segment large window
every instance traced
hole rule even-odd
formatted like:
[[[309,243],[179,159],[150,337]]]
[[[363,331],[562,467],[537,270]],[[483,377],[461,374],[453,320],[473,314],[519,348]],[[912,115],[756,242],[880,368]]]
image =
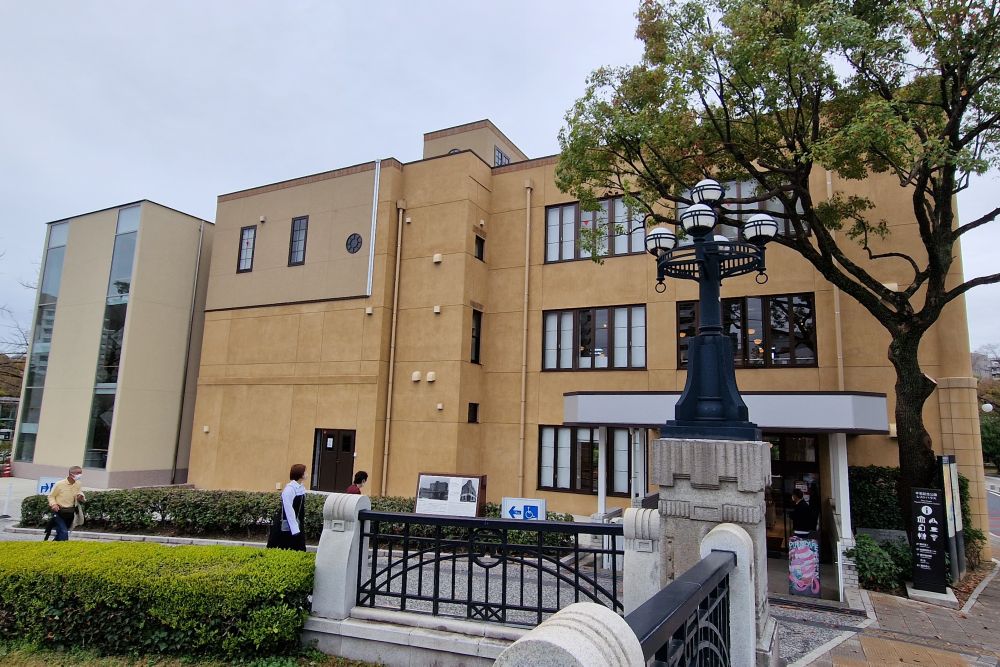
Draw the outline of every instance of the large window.
[[[539,432],[538,489],[559,490],[597,494],[599,470],[599,430],[595,428],[584,428],[541,426]],[[606,453],[606,490],[609,495],[628,495],[631,473],[629,458],[630,443],[628,429],[608,428],[607,432]]]
[[[542,366],[544,370],[578,370],[646,368],[646,329],[645,306],[637,305],[582,309],[563,311],[548,311],[543,314],[543,357]]]
[[[471,349],[470,361],[473,363],[481,363],[480,354],[482,330],[482,312],[473,308],[472,313]]]
[[[777,198],[772,198],[764,201],[741,203],[728,203],[724,205],[726,218],[739,224],[735,225],[727,225],[721,224],[716,226],[715,233],[725,236],[730,240],[738,240],[741,236],[742,225],[753,215],[760,212],[767,212],[783,214],[786,210]],[[751,199],[757,197],[759,191],[757,185],[751,181],[729,181],[722,184],[725,199]],[[779,235],[788,235],[791,226],[788,221],[780,217],[775,217],[779,230]],[[676,214],[678,219],[687,206],[678,204]],[[689,189],[683,195],[690,200],[691,194]],[[800,214],[802,210],[801,204],[797,207]]]
[[[600,210],[594,212],[582,210],[578,202],[546,208],[546,263],[590,258],[592,253],[579,247],[580,230],[598,229],[602,234],[597,248],[599,256],[614,256],[640,253],[644,252],[644,215],[639,211],[630,209],[625,204],[622,196],[600,201]]]
[[[290,266],[300,265],[304,264],[305,258],[308,223],[308,216],[293,218],[291,225],[288,264]],[[251,267],[252,265],[252,248],[251,250]]]
[[[502,150],[497,146],[495,146],[494,162],[494,166],[498,167],[506,165],[510,163],[510,159],[508,155]]]
[[[33,328],[30,355],[27,361],[25,389],[21,402],[21,416],[14,457],[19,461],[32,462],[33,458],[43,393],[56,314],[56,307],[61,281],[69,223],[65,222],[49,226],[36,314]]]
[[[735,364],[738,368],[801,366],[813,366],[817,365],[815,310],[813,293],[722,299],[723,330],[732,338]],[[688,340],[697,333],[699,314],[698,302],[686,301],[677,303],[678,333],[678,367],[686,367],[688,359]]]
[[[255,244],[256,226],[247,226],[241,228],[238,255],[237,273],[248,272],[252,271]]]

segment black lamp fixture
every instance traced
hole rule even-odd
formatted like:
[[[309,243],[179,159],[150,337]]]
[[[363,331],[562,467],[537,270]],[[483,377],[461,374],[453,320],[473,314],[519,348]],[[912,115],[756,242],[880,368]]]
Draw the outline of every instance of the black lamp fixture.
[[[758,284],[766,283],[765,246],[777,233],[778,225],[769,214],[759,213],[750,216],[743,225],[743,240],[732,240],[712,233],[719,220],[719,202],[723,197],[725,188],[717,181],[705,178],[691,190],[694,203],[681,213],[679,223],[690,242],[678,242],[677,233],[668,226],[658,226],[646,233],[646,249],[657,259],[657,293],[666,290],[664,281],[667,276],[697,281],[699,285],[699,322],[697,335],[691,339],[688,348],[688,370],[685,388],[675,407],[675,419],[667,421],[661,431],[661,437],[687,439],[760,440],[760,429],[748,419],[748,410],[737,389],[731,339],[723,332],[720,287],[724,278],[756,272]]]

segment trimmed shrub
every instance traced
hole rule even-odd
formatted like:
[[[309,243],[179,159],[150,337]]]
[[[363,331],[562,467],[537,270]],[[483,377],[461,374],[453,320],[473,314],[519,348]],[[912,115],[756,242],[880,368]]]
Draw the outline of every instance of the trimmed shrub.
[[[871,537],[860,533],[856,538],[855,547],[847,552],[847,556],[854,558],[861,587],[870,590],[895,593],[900,590],[904,585],[905,578],[909,575],[909,570],[903,570],[884,547],[875,542]],[[895,550],[895,546],[889,548]]]
[[[217,491],[186,489],[155,488],[88,492],[85,510],[87,521],[85,527],[95,527],[113,531],[139,533],[157,531],[190,536],[209,534],[236,539],[264,538],[280,501],[279,492]],[[305,500],[305,532],[308,540],[319,540],[323,524],[322,513],[326,495],[309,493]],[[48,507],[45,495],[26,497],[22,503],[21,526],[42,528],[48,520]],[[415,499],[403,497],[373,497],[372,508],[376,511],[410,513],[414,511]],[[510,541],[534,544],[534,535],[511,531]],[[499,518],[500,505],[486,502],[483,513],[490,518]],[[548,520],[572,521],[572,515],[548,512]],[[546,544],[565,544],[565,537],[548,534]],[[433,536],[433,527],[415,529],[414,534]]]
[[[898,530],[907,530],[898,506],[896,486],[900,470],[896,467],[864,466],[853,466],[848,468],[852,526],[856,528],[864,528]]]
[[[19,543],[6,544],[0,552],[0,636],[16,637],[26,642],[56,648],[85,648],[113,654],[140,653],[200,655],[230,658],[296,653],[313,583],[314,556],[299,552],[233,547],[173,547],[143,543]]]

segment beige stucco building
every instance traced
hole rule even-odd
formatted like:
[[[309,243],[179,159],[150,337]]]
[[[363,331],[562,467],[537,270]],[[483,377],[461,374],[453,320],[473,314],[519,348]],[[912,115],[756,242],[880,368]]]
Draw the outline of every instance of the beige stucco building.
[[[213,224],[147,200],[143,200],[49,223],[15,438],[14,474],[20,477],[63,476],[71,465],[83,465],[87,487],[124,487],[185,481],[201,334]]]
[[[655,293],[655,262],[643,251],[642,232],[609,236],[603,265],[589,260],[574,241],[593,218],[554,185],[555,156],[529,160],[491,122],[483,121],[424,135],[424,159],[406,164],[386,159],[219,196],[193,427],[190,480],[199,487],[273,489],[283,484],[290,463],[306,462],[314,489],[343,489],[357,470],[370,472],[370,493],[413,496],[420,471],[487,474],[490,502],[506,496],[546,498],[549,509],[587,515],[640,500],[649,488],[646,462],[656,426],[668,418],[685,380],[685,339],[695,332],[697,285],[668,280],[665,293]],[[887,335],[871,317],[792,252],[777,246],[768,249],[769,282],[760,286],[751,275],[723,283],[726,326],[736,344],[738,384],[772,448],[774,481],[768,508],[770,546],[779,551],[788,535],[782,512],[792,489],[800,486],[822,499],[823,525],[850,536],[847,465],[897,464],[892,395],[894,375],[886,357]],[[987,526],[978,428],[964,302],[957,300],[923,342],[921,363],[939,387],[925,409],[928,428],[940,452],[957,454],[961,469],[972,481],[976,526]],[[813,195],[820,199],[842,192],[869,196],[890,226],[892,244],[919,248],[906,194],[885,176],[849,182],[833,174],[816,174]],[[905,283],[906,264],[887,259],[873,270],[886,284]],[[632,220],[621,199],[608,198],[605,211],[616,221]],[[859,247],[851,257],[868,263]]]

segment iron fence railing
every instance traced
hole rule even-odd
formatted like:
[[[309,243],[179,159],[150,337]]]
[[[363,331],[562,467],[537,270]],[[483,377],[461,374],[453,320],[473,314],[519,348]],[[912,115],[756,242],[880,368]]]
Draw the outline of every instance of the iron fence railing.
[[[727,551],[713,551],[627,616],[625,620],[639,639],[646,660],[657,666],[686,666],[726,667],[730,666],[729,599],[729,575],[736,565],[736,555]]]
[[[358,562],[357,605],[461,617],[483,621],[529,625],[537,625],[564,606],[579,601],[595,602],[622,613],[622,525],[610,524],[449,517],[364,511],[358,517],[363,522],[362,537],[368,543]]]

